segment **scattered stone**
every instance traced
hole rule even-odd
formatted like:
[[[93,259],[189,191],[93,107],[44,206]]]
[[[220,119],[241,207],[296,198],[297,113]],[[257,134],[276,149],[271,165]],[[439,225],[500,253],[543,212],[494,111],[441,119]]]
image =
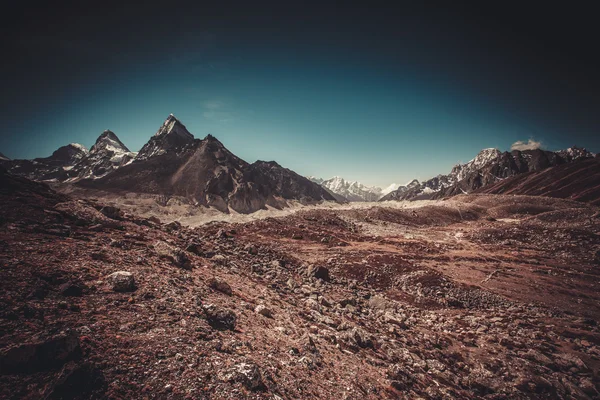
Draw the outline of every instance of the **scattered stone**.
[[[167,229],[167,231],[172,232],[181,230],[182,226],[178,221],[173,221],[165,225],[165,229]]]
[[[258,254],[258,250],[257,249],[254,245],[250,244],[246,246],[245,249],[248,253],[252,255],[256,255]]]
[[[112,290],[116,292],[127,292],[134,291],[136,288],[135,280],[133,274],[127,271],[117,271],[108,276],[107,278],[111,285]]]
[[[219,330],[234,330],[237,322],[237,317],[233,311],[226,309],[220,308],[213,305],[209,304],[203,306],[207,321],[212,328]]]
[[[357,346],[361,348],[374,348],[374,342],[370,336],[364,330],[360,328],[355,327],[348,331],[347,331],[342,334],[342,339],[346,341],[349,345],[353,346]]]
[[[215,290],[223,293],[229,296],[233,295],[232,294],[232,289],[230,285],[226,282],[218,279],[217,278],[213,278],[209,281],[208,286],[211,288]]]
[[[64,296],[69,297],[81,297],[83,294],[83,288],[79,285],[69,282],[60,286],[59,289],[60,293]]]
[[[217,264],[224,265],[227,263],[227,259],[224,255],[220,254],[215,254],[211,259]]]
[[[99,210],[103,215],[111,219],[116,220],[123,220],[123,213],[119,208],[112,206],[102,206]]]
[[[255,309],[255,312],[268,318],[273,318],[273,315],[272,310],[261,304],[259,305],[257,305]]]
[[[319,279],[323,281],[328,282],[330,281],[329,271],[327,267],[321,266],[315,266],[313,265],[308,268],[308,275],[317,279]]]
[[[176,266],[184,269],[191,270],[192,268],[191,262],[188,257],[184,251],[163,241],[159,241],[154,244],[154,249],[161,258],[169,260],[172,264]]]
[[[224,381],[231,382],[235,382],[243,384],[248,389],[252,391],[260,391],[266,389],[259,367],[255,364],[250,362],[245,362],[234,365],[233,367],[227,374]]]
[[[186,247],[185,249],[186,251],[199,256],[203,256],[203,252],[201,244],[197,243],[189,243]]]

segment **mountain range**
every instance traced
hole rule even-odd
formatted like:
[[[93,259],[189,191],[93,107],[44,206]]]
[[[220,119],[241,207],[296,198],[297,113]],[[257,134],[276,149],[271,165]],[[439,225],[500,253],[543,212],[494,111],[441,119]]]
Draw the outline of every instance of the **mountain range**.
[[[502,152],[494,148],[490,148],[480,151],[475,158],[464,164],[456,164],[448,175],[439,175],[423,182],[415,180],[408,185],[397,189],[382,197],[379,201],[396,200],[438,199],[471,192],[489,185],[497,184],[505,179],[522,174],[536,172],[581,160],[593,159],[596,155],[583,148],[573,147],[568,149],[554,152],[539,149],[531,150],[514,150],[510,152]]]
[[[133,152],[110,130],[103,131],[89,151],[83,145],[72,143],[61,147],[48,157],[29,160],[12,160],[0,153],[0,164],[12,174],[35,180],[59,184],[70,183],[83,190],[90,189],[117,193],[134,192],[170,197],[175,196],[186,198],[191,204],[211,207],[224,212],[249,213],[270,207],[279,209],[288,206],[291,199],[306,204],[325,200],[343,202],[436,199],[473,192],[528,194],[535,193],[575,198],[600,199],[594,190],[589,191],[589,176],[594,176],[596,165],[592,161],[582,168],[583,173],[590,167],[593,173],[574,179],[581,184],[567,185],[573,177],[579,167],[563,167],[555,173],[546,171],[570,164],[579,165],[579,161],[594,159],[595,155],[583,148],[574,147],[555,152],[538,149],[506,152],[493,148],[483,149],[470,162],[455,165],[449,173],[420,182],[416,179],[404,185],[393,184],[385,189],[347,180],[338,176],[326,180],[314,177],[303,177],[275,162],[257,161],[250,164],[233,154],[218,140],[210,134],[201,140],[196,138],[172,113],[138,153]],[[557,188],[548,184],[553,177],[562,182]]]
[[[334,197],[320,186],[274,162],[257,161],[250,164],[239,158],[226,149],[220,141],[210,135],[203,139],[196,139],[172,113],[138,153],[131,152],[111,130],[102,133],[89,151],[83,145],[71,144],[59,148],[50,157],[31,160],[0,160],[1,164],[12,174],[26,177],[34,180],[73,184],[82,189],[93,189],[111,192],[129,192],[182,197],[194,204],[212,207],[224,212],[234,211],[242,213],[249,213],[269,207],[280,208],[287,206],[290,199],[304,204],[326,200],[335,201]]]

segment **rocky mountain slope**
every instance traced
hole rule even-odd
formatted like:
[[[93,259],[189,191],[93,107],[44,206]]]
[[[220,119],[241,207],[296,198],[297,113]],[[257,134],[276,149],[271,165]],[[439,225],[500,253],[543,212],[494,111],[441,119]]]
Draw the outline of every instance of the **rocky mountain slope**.
[[[364,185],[357,181],[348,181],[338,176],[333,177],[333,178],[326,180],[319,178],[307,177],[312,181],[319,184],[335,195],[340,196],[339,199],[343,199],[347,201],[376,201],[382,197],[383,193],[381,188],[375,186],[371,187]]]
[[[0,159],[0,163],[12,173],[16,175],[39,181],[71,182],[86,178],[95,179],[101,177],[123,165],[133,160],[136,154],[131,152],[119,139],[114,132],[107,130],[100,135],[89,151],[82,145],[74,143],[61,147],[50,156],[45,158],[37,158],[33,160],[4,160]]]
[[[120,140],[113,131],[105,130],[97,139],[95,143],[91,148],[88,154],[75,164],[72,169],[68,170],[69,181],[84,179],[97,179],[126,164],[132,161],[136,154],[130,151]]]
[[[243,224],[213,224],[191,230],[176,223],[166,225],[155,219],[143,219],[90,200],[75,201],[40,184],[0,172],[0,394],[0,398],[99,399],[103,398],[352,399],[530,399],[553,398],[592,399],[599,397],[600,347],[598,271],[600,252],[598,208],[582,203],[541,197],[478,195],[454,197],[450,202],[409,210],[380,207],[345,211],[315,210]]]
[[[274,162],[258,161],[250,165],[226,149],[221,142],[211,135],[202,140],[195,139],[172,114],[157,132],[141,150],[133,162],[120,168],[100,179],[79,181],[76,186],[83,188],[107,191],[145,193],[163,196],[181,196],[198,205],[212,207],[225,212],[234,211],[242,213],[250,213],[268,207],[281,208],[286,206],[290,200],[308,203],[326,200],[335,201],[334,197],[318,185]]]
[[[31,160],[0,160],[0,164],[13,174],[25,177],[29,179],[43,181],[64,181],[70,178],[69,171],[86,158],[89,153],[85,147],[76,143],[72,143],[55,150],[51,156],[43,158],[38,158]]]
[[[582,159],[577,161],[559,165],[539,171],[534,171],[517,175],[483,187],[475,191],[475,193],[506,194],[527,195],[534,195],[565,198],[592,203],[600,206],[600,157]]]
[[[194,137],[180,121],[171,113],[153,137],[145,144],[136,156],[136,160],[140,161],[148,159],[155,156],[167,153],[168,151],[183,147],[194,142]]]
[[[380,200],[407,200],[441,198],[471,192],[475,190],[500,181],[509,177],[533,171],[540,171],[550,167],[572,162],[576,160],[593,158],[594,154],[582,148],[573,147],[566,150],[554,152],[537,149],[520,151],[502,152],[496,149],[484,149],[472,160],[465,164],[457,164],[448,175],[440,175],[421,183],[408,190],[401,188],[385,196]]]

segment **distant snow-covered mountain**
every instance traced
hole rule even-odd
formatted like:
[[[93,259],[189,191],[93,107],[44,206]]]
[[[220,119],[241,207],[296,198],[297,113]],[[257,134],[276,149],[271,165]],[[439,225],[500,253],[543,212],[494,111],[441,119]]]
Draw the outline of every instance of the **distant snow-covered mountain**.
[[[384,194],[381,188],[374,186],[368,186],[356,181],[348,181],[338,176],[332,178],[327,180],[310,176],[307,178],[319,184],[329,191],[338,196],[342,197],[348,201],[376,201],[384,195]]]
[[[385,195],[391,192],[396,190],[401,186],[400,184],[392,183],[387,187],[382,189],[381,191],[382,195]]]

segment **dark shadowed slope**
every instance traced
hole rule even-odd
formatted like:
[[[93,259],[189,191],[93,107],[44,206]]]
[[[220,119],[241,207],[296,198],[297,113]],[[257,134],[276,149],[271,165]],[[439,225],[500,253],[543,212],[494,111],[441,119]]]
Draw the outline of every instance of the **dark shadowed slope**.
[[[600,158],[596,157],[592,159],[586,159],[552,167],[541,171],[536,171],[514,176],[482,188],[476,191],[478,193],[503,194],[536,195],[570,199],[592,203],[596,205],[600,205]]]

